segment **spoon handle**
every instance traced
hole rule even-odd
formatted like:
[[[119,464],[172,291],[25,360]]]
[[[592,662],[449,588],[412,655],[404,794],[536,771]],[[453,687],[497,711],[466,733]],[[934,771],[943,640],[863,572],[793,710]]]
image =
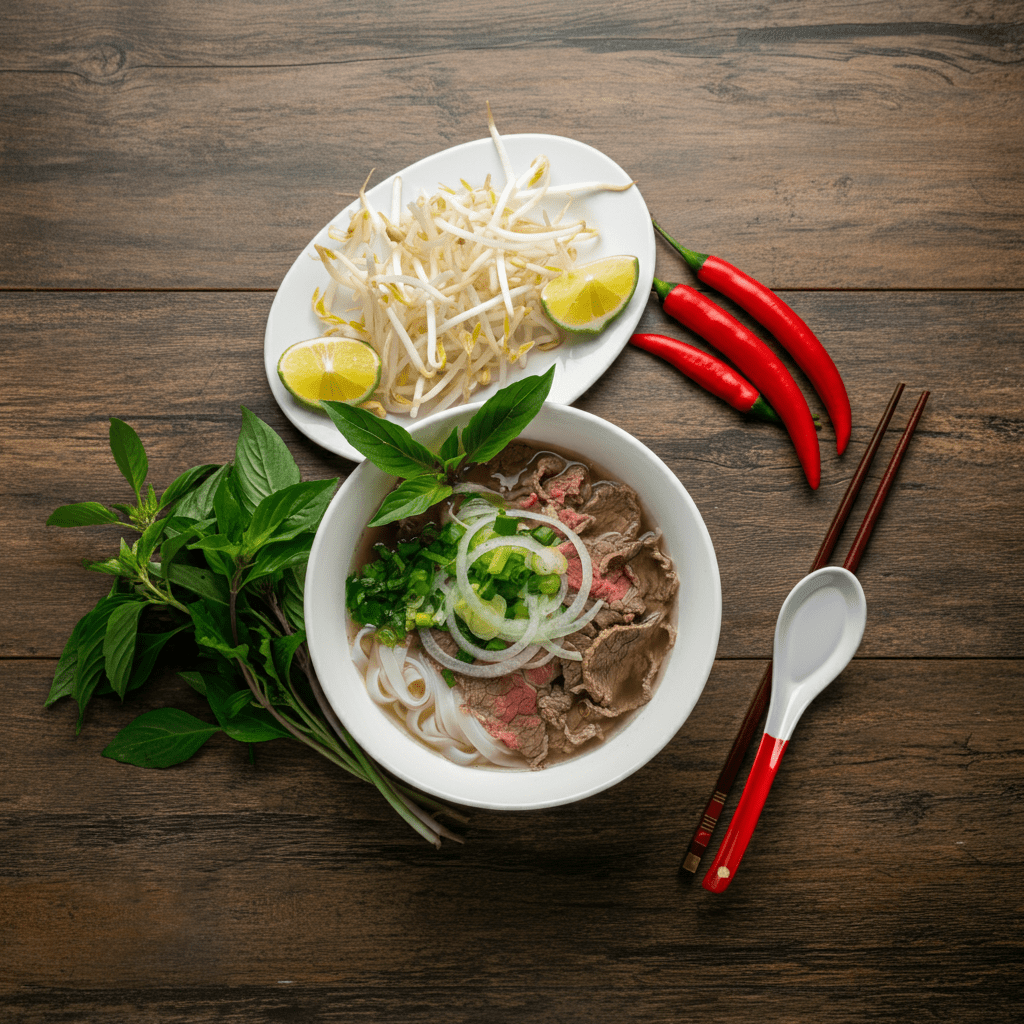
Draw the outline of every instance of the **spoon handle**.
[[[788,742],[764,732],[756,756],[736,809],[719,849],[702,883],[703,887],[710,892],[721,893],[728,887],[740,863],[758,821]]]

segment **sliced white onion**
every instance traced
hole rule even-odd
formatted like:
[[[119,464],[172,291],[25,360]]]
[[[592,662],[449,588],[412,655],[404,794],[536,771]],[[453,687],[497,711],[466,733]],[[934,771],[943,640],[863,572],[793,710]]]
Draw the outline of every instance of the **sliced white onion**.
[[[538,653],[539,647],[535,645],[528,646],[515,657],[507,661],[481,665],[462,662],[443,651],[427,628],[419,631],[420,639],[428,653],[442,666],[462,674],[479,678],[498,678],[519,669]]]

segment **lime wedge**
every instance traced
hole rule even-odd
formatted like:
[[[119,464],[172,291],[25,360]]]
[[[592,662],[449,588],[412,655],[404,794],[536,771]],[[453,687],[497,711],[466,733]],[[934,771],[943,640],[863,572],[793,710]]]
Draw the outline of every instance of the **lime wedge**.
[[[334,400],[355,406],[369,399],[379,384],[381,373],[381,361],[376,351],[364,342],[348,338],[323,337],[302,341],[292,345],[280,357],[277,368],[280,379],[296,400],[307,408],[318,409],[322,400]]]
[[[542,291],[541,298],[545,313],[555,324],[572,333],[593,335],[600,332],[626,307],[634,293],[639,275],[639,260],[633,256],[621,255],[604,258],[564,272],[549,282]]]

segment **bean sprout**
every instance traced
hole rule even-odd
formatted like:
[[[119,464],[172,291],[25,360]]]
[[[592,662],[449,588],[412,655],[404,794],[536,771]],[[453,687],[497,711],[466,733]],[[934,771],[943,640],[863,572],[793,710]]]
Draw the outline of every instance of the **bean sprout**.
[[[576,265],[579,246],[597,241],[599,232],[581,219],[566,219],[574,195],[600,190],[621,190],[631,187],[591,182],[551,187],[549,159],[540,155],[517,177],[488,107],[488,124],[506,180],[497,194],[488,178],[478,187],[462,181],[460,190],[442,185],[437,192],[404,202],[401,178],[395,177],[388,216],[375,208],[361,187],[358,206],[345,229],[333,224],[327,233],[338,246],[315,246],[329,277],[324,289],[316,288],[311,301],[326,336],[338,335],[368,341],[382,358],[382,379],[367,407],[381,413],[416,415],[445,409],[493,382],[504,384],[511,367],[525,367],[531,351],[548,351],[562,344],[562,334],[543,313],[539,294],[548,281]],[[557,215],[530,219],[546,196],[569,196]]]

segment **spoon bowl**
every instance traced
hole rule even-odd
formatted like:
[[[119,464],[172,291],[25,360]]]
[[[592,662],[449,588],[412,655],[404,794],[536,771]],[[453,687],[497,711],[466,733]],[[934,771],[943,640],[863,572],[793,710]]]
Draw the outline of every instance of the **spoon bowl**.
[[[845,668],[860,645],[866,623],[866,601],[860,583],[850,570],[839,567],[824,567],[803,578],[788,595],[780,611],[775,632],[772,672],[772,690],[764,734],[738,805],[718,852],[702,884],[709,891],[719,893],[727,888],[735,874],[759,818],[790,737],[805,709]]]
[[[804,577],[792,590],[783,604],[777,622],[774,641],[772,690],[765,731],[782,740],[788,740],[805,709],[845,668],[858,648],[866,626],[866,600],[860,583],[852,573],[841,567],[826,567]]]

